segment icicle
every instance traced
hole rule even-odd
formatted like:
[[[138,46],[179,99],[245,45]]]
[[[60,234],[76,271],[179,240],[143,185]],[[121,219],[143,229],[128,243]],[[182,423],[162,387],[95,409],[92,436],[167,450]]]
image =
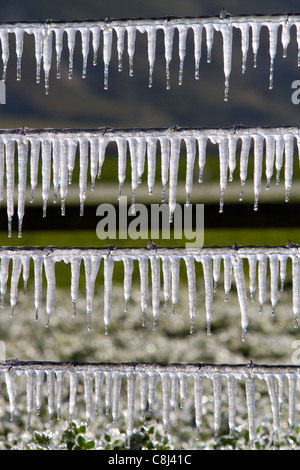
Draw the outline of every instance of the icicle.
[[[202,256],[201,261],[203,266],[203,270],[205,289],[205,297],[206,315],[207,331],[207,335],[211,335],[211,323],[213,315],[213,277],[212,256]]]
[[[77,395],[79,379],[79,374],[76,372],[69,372],[69,422],[71,426],[76,408],[77,399]]]
[[[5,378],[7,391],[9,400],[10,408],[10,412],[11,416],[10,420],[13,421],[14,419],[15,411],[16,407],[15,386],[14,379],[15,375],[15,371],[10,369],[10,370],[5,371]]]
[[[28,148],[28,141],[27,140],[23,141],[19,141],[18,144],[18,210],[17,208],[18,214],[18,237],[21,238],[22,236],[22,226],[25,209],[25,196],[26,192],[27,170]]]
[[[47,382],[48,400],[48,404],[49,422],[51,423],[52,421],[56,406],[56,401],[55,380],[55,374],[54,370],[48,370],[46,371],[47,377]]]
[[[172,257],[171,260],[171,287],[172,307],[172,311],[173,315],[175,314],[175,310],[178,299],[179,291],[179,283],[180,263],[180,257]]]
[[[249,285],[250,297],[253,302],[255,292],[256,290],[256,280],[257,260],[257,256],[255,255],[250,255],[248,256],[249,270]]]
[[[20,257],[14,257],[13,260],[11,277],[10,296],[11,316],[13,315],[15,307],[17,303],[18,293],[18,285],[22,266]]]
[[[79,177],[79,187],[80,209],[80,216],[83,216],[84,210],[84,202],[86,198],[87,182],[88,159],[88,152],[89,150],[88,139],[80,138],[79,141],[80,172]]]
[[[27,381],[27,405],[28,423],[27,428],[30,429],[30,424],[31,426],[30,420],[31,414],[33,410],[34,402],[34,392],[36,381],[36,371],[34,370],[28,370],[26,371]]]
[[[88,256],[84,258],[84,262],[86,282],[86,306],[88,326],[88,330],[90,331],[92,327],[91,323],[91,319],[93,307],[93,302],[95,287],[96,278],[98,273],[101,258],[98,256]]]
[[[295,374],[287,374],[288,378],[288,382],[289,390],[288,394],[289,412],[288,417],[289,429],[292,430],[294,426],[295,420],[296,400],[297,380],[297,375]]]
[[[259,302],[260,306],[259,311],[260,315],[262,313],[263,305],[265,301],[266,295],[266,284],[267,264],[267,256],[265,255],[258,255],[258,277],[259,297]]]
[[[228,296],[231,289],[232,277],[232,263],[231,256],[227,255],[225,255],[224,257],[223,255],[224,271],[224,283],[225,299],[226,303],[228,300]]]
[[[282,35],[281,39],[283,48],[283,58],[286,58],[287,56],[287,52],[288,46],[290,42],[290,29],[292,25],[290,22],[287,21],[282,24]]]
[[[242,139],[242,143],[240,159],[240,175],[241,185],[240,196],[239,200],[241,201],[243,200],[244,188],[247,176],[248,162],[250,149],[251,147],[251,140],[252,140],[251,136],[243,136]]]
[[[199,173],[198,182],[201,183],[202,183],[203,172],[206,160],[206,152],[207,140],[207,136],[202,136],[198,138],[197,137],[198,145],[198,149],[199,169]]]
[[[42,300],[42,277],[43,261],[44,263],[43,257],[38,255],[34,255],[33,257],[34,265],[34,292],[35,314],[35,319],[38,320],[38,316],[39,308],[41,304]]]
[[[220,275],[220,271],[221,261],[222,258],[221,255],[213,255],[213,272],[214,288],[214,292],[218,291],[217,290],[217,287]]]
[[[104,316],[105,334],[108,334],[108,326],[110,321],[111,315],[111,303],[112,287],[112,283],[114,263],[114,259],[107,255],[104,259]]]
[[[289,134],[284,136],[285,148],[285,189],[286,193],[285,198],[285,202],[289,202],[289,196],[292,184],[293,168],[294,146],[294,136]]]
[[[140,373],[140,420],[144,420],[147,403],[148,382],[149,376],[148,378],[148,373],[144,372]]]
[[[139,183],[138,172],[138,142],[136,138],[130,138],[128,139],[129,143],[130,154],[131,166],[131,185],[132,191],[131,210],[131,214],[135,215],[135,194]]]
[[[125,257],[123,258],[124,270],[124,291],[125,307],[124,311],[127,312],[128,308],[128,304],[131,294],[132,281],[133,265],[133,259],[131,258]]]
[[[95,182],[97,174],[98,167],[99,147],[99,139],[95,137],[96,138],[89,138],[90,156],[90,166],[91,186],[91,191],[95,191]]]
[[[278,276],[279,260],[277,255],[270,255],[269,259],[270,261],[271,290],[271,294],[272,314],[273,315],[275,314],[275,310],[278,300]]]
[[[163,29],[164,33],[165,56],[166,66],[166,90],[170,89],[170,63],[172,58],[173,48],[174,33],[175,29],[173,26],[168,25],[164,25]]]
[[[167,304],[169,299],[171,295],[171,261],[170,257],[166,256],[163,256],[162,259],[163,282],[164,298],[164,309],[163,313],[165,314],[167,309]]]
[[[17,65],[17,80],[20,81],[21,79],[21,64],[23,52],[23,44],[24,34],[24,30],[20,28],[16,28],[14,32],[15,34],[16,45]]]
[[[4,299],[7,287],[8,273],[10,258],[7,256],[2,256],[1,259],[0,278],[0,282],[1,302],[1,307],[4,308]]]
[[[229,81],[231,72],[232,62],[232,47],[233,33],[233,29],[232,25],[227,24],[221,26],[221,31],[223,38],[223,51],[224,65],[225,87],[224,101],[228,101],[229,87]]]
[[[100,39],[100,31],[101,31],[100,27],[94,27],[92,28],[91,29],[92,37],[93,55],[93,66],[96,66],[97,64],[97,56],[99,47]]]
[[[90,29],[88,28],[81,28],[80,30],[82,46],[82,57],[83,61],[82,70],[82,78],[85,79],[86,77],[87,63],[89,51],[90,33]]]
[[[151,270],[152,292],[152,299],[153,321],[153,330],[157,329],[156,328],[158,318],[160,301],[160,258],[156,256],[151,256],[150,258]]]
[[[146,140],[144,137],[140,137],[138,138],[137,139],[137,163],[138,179],[138,183],[141,184],[142,180],[142,176],[144,172],[144,168],[146,155]]]
[[[84,391],[86,407],[86,413],[87,423],[89,426],[91,418],[94,416],[94,410],[93,389],[93,372],[88,371],[84,371],[83,373],[84,383]]]
[[[238,137],[234,136],[230,136],[229,139],[229,158],[228,162],[229,174],[229,181],[231,182],[233,179],[233,175],[236,165],[236,149],[237,145]]]
[[[154,186],[155,184],[156,162],[156,154],[157,142],[157,138],[153,137],[147,137],[147,164],[148,176],[147,181],[149,194],[152,195]]]
[[[274,62],[277,50],[277,38],[279,25],[274,23],[275,24],[268,24],[269,36],[269,45],[270,65],[269,85],[269,89],[273,89],[273,78]]]
[[[40,29],[36,29],[33,31],[35,42],[35,49],[36,69],[36,83],[40,84],[41,67],[43,51],[43,31]]]
[[[221,422],[221,415],[222,393],[222,375],[220,374],[214,374],[212,378],[213,384],[214,406],[214,428],[215,438],[218,438],[217,437]]]
[[[162,191],[162,202],[165,202],[166,188],[169,176],[169,171],[170,149],[170,142],[168,138],[166,137],[162,137],[158,140],[160,140],[161,152],[161,169]]]
[[[60,155],[60,161],[59,184],[60,188],[61,210],[61,215],[64,216],[65,214],[65,202],[68,189],[68,167],[69,145],[69,141],[65,139],[60,141],[60,149],[59,147]]]
[[[247,63],[247,59],[249,47],[249,33],[250,27],[249,23],[244,23],[239,25],[239,28],[241,32],[241,40],[242,60],[242,73],[244,74],[246,71]]]
[[[259,47],[260,39],[261,24],[259,23],[253,23],[251,24],[252,36],[252,48],[254,56],[254,68],[256,68],[257,64],[257,56]]]
[[[111,58],[112,46],[113,33],[112,29],[108,28],[103,29],[103,51],[104,73],[104,89],[107,90],[108,88],[109,63],[110,63]]]
[[[46,306],[47,322],[47,327],[49,326],[50,318],[54,308],[54,304],[55,282],[55,263],[53,259],[49,257],[44,259],[44,264],[45,272],[47,283]]]
[[[31,193],[31,197],[30,202],[32,203],[33,202],[34,192],[38,182],[38,170],[40,151],[40,140],[36,138],[29,139],[30,141],[30,175]]]
[[[167,435],[170,418],[170,374],[164,372],[161,374],[162,388],[163,410],[162,412],[163,416],[163,423],[164,429],[165,435],[166,433]]]
[[[280,265],[280,291],[283,292],[284,290],[284,284],[286,276],[286,272],[287,262],[288,256],[283,255],[279,255]]]
[[[60,151],[60,140],[57,139],[53,139],[52,144],[52,159],[53,181],[53,186],[54,192],[53,201],[56,205],[57,199],[58,191],[60,180],[60,156],[61,158]]]
[[[136,31],[136,27],[134,26],[129,26],[126,28],[127,34],[127,50],[129,58],[129,74],[132,78],[133,74],[133,62],[135,49]]]
[[[122,193],[122,189],[126,176],[126,167],[127,145],[127,141],[125,138],[117,137],[116,140],[118,152],[118,170],[119,192],[119,200],[121,197]]]
[[[69,74],[68,78],[71,79],[72,79],[73,71],[73,60],[75,44],[76,30],[77,29],[72,28],[68,28],[67,30],[66,28],[68,44],[69,58]]]
[[[114,27],[117,37],[117,44],[118,64],[118,71],[121,72],[122,70],[122,58],[124,50],[125,38],[125,28],[121,26],[122,27]]]
[[[235,277],[237,291],[241,312],[242,339],[244,342],[249,319],[248,312],[247,296],[246,291],[244,275],[243,268],[243,259],[233,258],[233,269]]]
[[[170,403],[171,411],[174,411],[177,404],[178,394],[178,374],[176,373],[172,374],[171,374],[170,393]]]
[[[76,314],[76,303],[78,295],[79,280],[80,274],[81,257],[76,257],[72,256],[70,261],[71,265],[71,296],[73,307],[73,316],[77,315]]]
[[[15,164],[14,160],[15,150],[15,141],[11,139],[5,141],[5,148],[6,170],[6,183],[7,205],[8,227],[8,237],[12,237],[12,219],[14,212],[14,182]]]
[[[177,27],[179,34],[179,57],[180,61],[179,76],[179,85],[182,85],[183,71],[185,55],[186,55],[186,43],[188,28],[188,26],[184,25],[178,25]]]
[[[142,326],[145,326],[145,317],[148,304],[148,258],[146,257],[139,257],[139,261],[140,285],[141,300],[142,316]]]
[[[198,80],[199,78],[199,69],[201,57],[202,49],[202,42],[203,26],[201,25],[193,25],[192,27],[194,34],[194,52],[195,72],[195,79]]]
[[[68,147],[68,183],[71,184],[72,180],[72,176],[75,164],[75,162],[77,146],[78,141],[74,139],[69,139],[68,142],[69,146]]]
[[[199,434],[201,425],[202,423],[202,410],[203,388],[203,376],[202,376],[198,374],[194,376],[194,394],[195,416],[195,421],[197,430],[197,434]]]
[[[136,373],[132,372],[131,372],[127,374],[127,419],[126,428],[128,441],[128,445],[130,443],[130,439],[133,433],[134,429],[135,404],[136,382]]]
[[[256,437],[255,411],[255,382],[253,376],[245,377],[246,392],[247,408],[248,412],[249,430],[249,434],[250,444],[253,448]]]
[[[23,255],[21,259],[23,274],[23,293],[25,294],[27,290],[27,283],[29,278],[30,264],[30,256]]]
[[[219,212],[221,213],[223,212],[224,200],[224,193],[227,186],[227,175],[228,171],[229,155],[228,142],[228,138],[222,138],[219,142],[219,149],[220,171],[220,191],[221,189],[220,203]]]
[[[206,38],[207,56],[207,63],[210,63],[211,61],[211,53],[213,44],[214,32],[214,25],[211,23],[209,23],[204,25],[206,33]]]
[[[265,379],[267,383],[269,396],[270,398],[271,406],[273,417],[273,427],[275,446],[277,443],[277,435],[280,427],[279,410],[279,404],[278,397],[276,389],[276,378],[274,375],[270,375],[266,374]]]
[[[236,405],[237,389],[237,380],[235,376],[230,374],[227,378],[228,394],[228,405],[229,413],[228,411],[229,416],[228,418],[229,422],[229,426],[230,434],[232,434],[236,427],[236,409],[237,403]]]
[[[158,374],[154,372],[150,372],[149,374],[148,393],[148,402],[149,408],[148,408],[150,412],[153,410],[153,406],[155,401],[155,393],[158,376]]]
[[[193,177],[194,165],[196,154],[196,143],[195,138],[191,137],[189,138],[185,138],[186,148],[187,157],[186,172],[186,182],[185,186],[186,194],[186,205],[188,206],[190,202],[190,197],[193,186]]]
[[[40,410],[42,405],[43,397],[43,390],[45,371],[43,370],[36,370],[35,372],[34,370],[36,377],[35,381],[36,383],[36,391],[35,395],[36,399],[36,413],[37,417],[40,413]]]
[[[275,158],[276,178],[276,185],[278,185],[280,181],[280,173],[282,166],[283,162],[284,146],[284,137],[281,135],[279,135],[275,137],[276,143]]]
[[[53,31],[49,29],[48,31],[48,29],[44,32],[43,39],[43,64],[45,80],[45,93],[48,94],[49,92],[49,76],[51,67],[52,57],[52,49],[53,35]]]
[[[41,147],[42,167],[42,188],[43,210],[43,217],[46,217],[47,205],[49,194],[50,183],[51,173],[51,141],[47,139],[42,139]]]
[[[63,47],[63,39],[64,29],[58,28],[56,29],[55,30],[55,40],[56,60],[56,78],[59,79],[61,78],[61,58]]]
[[[263,149],[264,139],[262,136],[256,135],[252,138],[254,139],[254,194],[255,198],[254,205],[254,210],[257,211],[258,209],[258,201],[259,195],[261,188],[262,168],[263,162]]]
[[[286,375],[284,374],[277,374],[276,377],[278,384],[278,392],[279,408],[279,412],[282,413],[285,400],[285,381]]]
[[[64,391],[64,383],[65,371],[63,370],[58,370],[60,371],[56,371],[57,389],[57,397],[56,401],[57,409],[57,420],[59,420],[60,419],[61,409],[63,405],[64,395],[63,397]]]
[[[265,137],[266,145],[266,172],[267,184],[266,189],[269,190],[270,188],[270,181],[272,177],[273,173],[274,166],[275,152],[275,137],[270,135],[269,135]]]
[[[183,373],[180,373],[179,375],[179,379],[180,389],[179,387],[180,395],[180,408],[183,408],[187,393],[187,389],[188,375]]]
[[[113,374],[113,378],[112,399],[112,414],[113,422],[116,423],[119,415],[119,406],[120,392],[121,388],[122,374],[119,372],[114,372]]]
[[[98,178],[102,177],[101,176],[102,165],[103,165],[105,157],[106,148],[108,144],[108,140],[106,137],[102,136],[99,139],[99,151],[98,170]]]
[[[9,40],[8,31],[4,29],[1,29],[0,34],[1,43],[2,57],[2,81],[5,82],[6,80],[6,76],[7,66],[9,58]]]
[[[170,224],[173,220],[173,216],[176,206],[177,179],[178,175],[178,170],[180,154],[180,148],[181,140],[177,138],[171,138],[170,164],[170,168],[169,191],[169,198]]]
[[[187,272],[188,286],[189,311],[190,317],[190,333],[191,335],[194,331],[194,324],[196,312],[196,285],[195,266],[194,257],[190,256],[186,256],[185,259],[186,268]]]
[[[299,288],[300,284],[300,261],[298,256],[293,256],[292,259],[292,274],[293,296],[293,305],[294,321],[295,327],[298,327],[298,318],[300,310],[300,292]]]
[[[148,42],[148,52],[149,72],[149,88],[153,87],[152,86],[153,80],[153,72],[155,60],[156,50],[156,37],[157,31],[156,27],[152,26],[148,26],[146,29]]]
[[[94,372],[95,378],[95,397],[94,401],[95,407],[95,413],[98,414],[100,410],[101,398],[101,394],[102,386],[104,378],[104,372],[100,371],[96,371]]]

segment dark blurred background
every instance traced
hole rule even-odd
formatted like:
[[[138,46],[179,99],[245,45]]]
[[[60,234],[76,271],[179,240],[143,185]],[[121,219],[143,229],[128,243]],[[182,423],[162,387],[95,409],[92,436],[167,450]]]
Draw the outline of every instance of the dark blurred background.
[[[43,74],[40,85],[35,83],[35,62],[33,37],[25,35],[21,82],[16,80],[16,59],[13,36],[11,39],[11,53],[7,73],[7,104],[0,106],[0,127],[7,128],[24,126],[33,127],[62,127],[83,128],[109,126],[117,127],[218,126],[229,126],[235,124],[254,125],[299,125],[300,107],[291,102],[291,83],[300,78],[300,70],[297,66],[297,46],[295,29],[291,29],[291,42],[288,49],[288,57],[283,60],[281,40],[279,36],[274,75],[274,90],[268,89],[269,65],[268,34],[265,27],[261,33],[261,44],[258,56],[257,68],[253,69],[253,54],[250,46],[245,76],[241,71],[240,35],[235,31],[229,102],[224,102],[224,85],[222,43],[220,34],[216,32],[211,64],[206,64],[206,46],[203,42],[199,81],[194,80],[193,43],[191,30],[188,35],[188,45],[184,69],[183,86],[178,86],[178,38],[175,34],[173,58],[171,65],[171,89],[166,91],[163,34],[158,34],[157,50],[152,90],[148,86],[148,68],[146,36],[138,33],[134,63],[134,76],[129,78],[127,54],[125,50],[122,73],[117,72],[116,41],[114,42],[113,53],[109,74],[109,91],[103,90],[103,65],[100,46],[97,66],[93,68],[90,52],[86,80],[81,78],[82,60],[79,36],[75,49],[73,80],[68,80],[68,57],[66,37],[62,59],[62,76],[60,80],[56,80],[56,57],[53,53],[53,63],[50,75],[50,92],[48,96],[44,92]],[[53,20],[72,20],[141,17],[218,15],[224,6],[231,15],[248,14],[267,14],[295,12],[300,11],[299,1],[284,0],[242,2],[235,0],[220,1],[202,0],[187,0],[183,2],[172,0],[131,1],[113,0],[106,2],[99,0],[53,0],[49,2],[34,0],[26,1],[16,0],[11,2],[1,1],[1,21]],[[197,202],[207,202],[206,219],[207,226],[228,226],[252,224],[275,226],[290,225],[297,226],[298,201],[293,201],[295,190],[291,193],[292,203],[287,214],[283,198],[271,207],[270,203],[278,201],[268,199],[265,210],[261,205],[259,216],[253,212],[252,202],[247,207],[230,205],[230,200],[223,216],[218,216],[219,193],[217,184],[215,198],[207,201],[202,192],[195,188],[192,196],[196,194]],[[30,219],[25,221],[31,211],[28,207],[23,226],[34,229],[59,226],[69,228],[67,219],[55,218],[60,210],[55,208],[52,225],[48,219],[37,224],[36,212],[32,212]],[[87,227],[95,227],[94,207],[93,202],[86,212]],[[79,220],[74,216],[71,225],[73,229]],[[235,203],[238,203],[238,191],[235,191]],[[0,227],[6,231],[6,219]],[[217,180],[217,172],[211,172],[212,176]]]

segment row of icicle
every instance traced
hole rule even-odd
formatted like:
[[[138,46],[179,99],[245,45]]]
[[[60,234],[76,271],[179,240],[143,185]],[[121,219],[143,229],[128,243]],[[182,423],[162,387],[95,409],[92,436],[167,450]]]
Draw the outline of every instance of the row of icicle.
[[[243,385],[248,415],[249,437],[251,445],[255,445],[257,428],[256,407],[256,393],[257,381],[264,380],[266,384],[271,408],[274,434],[273,439],[276,444],[281,425],[281,416],[285,403],[288,403],[288,424],[291,430],[294,426],[297,406],[297,385],[299,371],[297,367],[287,369],[279,366],[255,366],[251,363],[243,366],[210,365],[181,365],[157,366],[153,364],[119,365],[103,366],[99,364],[93,366],[77,364],[76,367],[66,363],[64,367],[59,363],[32,365],[28,367],[26,363],[11,365],[9,360],[8,364],[2,363],[1,374],[4,378],[9,401],[11,418],[12,421],[18,411],[15,377],[26,374],[28,426],[30,427],[30,417],[33,412],[40,414],[46,392],[49,417],[51,423],[56,415],[59,420],[65,413],[66,398],[68,402],[68,417],[70,422],[76,418],[76,407],[79,393],[78,386],[83,377],[86,419],[88,423],[97,420],[99,415],[110,415],[116,424],[122,411],[120,408],[120,397],[123,387],[127,392],[126,432],[129,439],[135,430],[137,402],[140,408],[140,419],[144,419],[146,412],[156,410],[158,381],[160,383],[162,402],[162,421],[166,434],[173,421],[173,413],[177,407],[182,408],[189,392],[189,387],[193,389],[194,413],[197,436],[201,431],[204,412],[203,408],[204,386],[206,380],[211,381],[213,390],[204,392],[213,394],[213,430],[217,438],[223,418],[224,394],[228,402],[225,406],[230,434],[234,432],[236,428],[238,389]],[[67,381],[69,390],[67,398],[65,392],[67,385]],[[137,387],[139,381],[139,393]]]
[[[153,329],[155,329],[161,313],[165,314],[169,302],[174,316],[179,294],[180,273],[183,269],[181,261],[185,264],[188,287],[188,305],[186,309],[189,314],[190,330],[193,334],[197,310],[206,314],[207,334],[210,334],[213,317],[214,294],[216,291],[222,268],[224,273],[223,279],[225,299],[226,302],[233,284],[236,288],[241,315],[242,338],[244,341],[249,319],[248,298],[253,299],[257,289],[260,314],[267,299],[267,279],[270,279],[270,299],[273,316],[279,299],[279,292],[283,290],[287,269],[287,262],[291,258],[292,268],[292,306],[295,327],[297,327],[300,308],[300,264],[298,248],[289,248],[241,249],[227,248],[211,249],[207,248],[191,251],[179,250],[171,255],[168,250],[146,249],[136,249],[127,253],[121,249],[71,249],[67,250],[56,248],[40,250],[25,250],[3,249],[0,254],[1,263],[0,270],[0,294],[3,307],[9,276],[10,280],[9,304],[13,315],[18,299],[19,283],[22,272],[25,292],[31,268],[30,264],[33,259],[34,281],[34,303],[37,321],[42,301],[42,275],[44,269],[47,285],[45,308],[48,326],[55,307],[55,289],[56,283],[55,264],[61,261],[70,264],[71,278],[71,298],[76,316],[76,302],[78,297],[80,270],[82,265],[85,275],[87,320],[89,330],[92,326],[93,303],[95,295],[103,297],[103,316],[105,331],[107,335],[112,311],[113,270],[116,262],[122,262],[124,266],[124,299],[126,312],[131,296],[133,279],[140,278],[140,298],[142,314],[142,325],[145,325],[147,308],[152,307]],[[100,267],[100,262],[103,266],[104,286],[99,287],[96,282]],[[197,276],[197,263],[201,264],[204,287],[200,286]],[[249,270],[249,283],[246,278],[244,270]],[[138,268],[133,265],[137,259]]]
[[[180,62],[178,83],[182,85],[184,63],[187,46],[187,33],[191,28],[194,38],[195,79],[199,79],[199,69],[202,53],[203,31],[206,37],[206,61],[211,63],[214,32],[221,33],[223,41],[223,54],[225,85],[225,100],[228,100],[229,85],[232,63],[233,29],[238,29],[241,36],[242,70],[245,74],[247,63],[247,58],[250,46],[252,46],[255,68],[257,63],[257,56],[260,44],[260,35],[262,27],[267,27],[269,34],[270,73],[269,88],[273,88],[273,75],[274,63],[278,46],[278,33],[281,29],[281,40],[283,51],[283,56],[287,57],[287,50],[290,43],[292,26],[295,26],[298,46],[298,66],[300,62],[300,20],[299,15],[249,16],[232,17],[223,11],[219,18],[178,18],[144,19],[68,22],[57,22],[49,20],[42,23],[23,23],[1,24],[0,33],[3,69],[1,80],[5,81],[10,52],[9,41],[9,34],[15,35],[15,42],[17,61],[17,79],[21,81],[21,66],[24,38],[25,33],[34,35],[36,66],[36,80],[38,84],[41,79],[41,70],[44,70],[46,94],[49,92],[49,79],[52,62],[53,49],[55,49],[57,69],[56,75],[59,79],[61,75],[61,61],[65,35],[67,39],[69,62],[69,78],[72,79],[74,51],[76,42],[76,32],[80,34],[82,53],[82,78],[86,77],[91,41],[93,52],[92,64],[96,66],[100,40],[102,44],[102,56],[104,68],[104,88],[108,89],[108,71],[111,60],[115,33],[117,41],[118,71],[122,71],[122,59],[126,48],[129,61],[129,73],[132,77],[137,32],[147,34],[148,45],[147,50],[149,66],[149,86],[152,86],[156,53],[157,31],[162,30],[164,34],[164,43],[166,67],[166,87],[170,89],[170,64],[173,54],[174,35],[178,34],[178,51]]]
[[[225,191],[228,183],[233,180],[233,175],[239,158],[239,169],[241,183],[240,200],[242,200],[247,177],[249,156],[253,150],[254,170],[253,182],[254,200],[254,209],[258,210],[258,201],[262,186],[263,169],[265,166],[266,189],[269,189],[273,173],[276,173],[276,184],[279,184],[281,169],[284,173],[285,201],[289,200],[293,177],[295,148],[300,148],[300,132],[297,127],[251,128],[235,127],[214,129],[177,129],[115,130],[103,129],[91,131],[45,130],[46,131],[20,130],[15,132],[4,130],[0,133],[0,202],[6,197],[8,221],[8,236],[12,236],[12,220],[15,208],[15,180],[17,179],[17,208],[19,224],[19,237],[22,237],[22,225],[25,209],[27,181],[27,173],[30,172],[31,202],[36,188],[41,183],[43,206],[43,213],[45,217],[52,182],[54,203],[60,196],[61,206],[61,214],[64,215],[68,187],[72,182],[72,175],[78,156],[79,164],[79,190],[80,214],[83,215],[85,201],[87,194],[89,177],[91,182],[91,190],[95,190],[96,178],[100,178],[107,148],[110,143],[116,145],[118,165],[119,199],[126,177],[127,158],[130,162],[132,199],[131,203],[133,214],[136,197],[136,193],[147,167],[147,184],[150,196],[156,183],[157,155],[161,157],[162,202],[165,201],[167,186],[169,191],[168,200],[171,223],[176,205],[179,164],[183,144],[186,152],[186,204],[189,204],[194,182],[195,166],[198,158],[198,173],[197,180],[201,184],[206,161],[207,145],[211,143],[218,146],[220,173],[220,212],[223,211]],[[40,166],[42,182],[38,177]],[[239,157],[237,155],[240,143],[241,147]]]

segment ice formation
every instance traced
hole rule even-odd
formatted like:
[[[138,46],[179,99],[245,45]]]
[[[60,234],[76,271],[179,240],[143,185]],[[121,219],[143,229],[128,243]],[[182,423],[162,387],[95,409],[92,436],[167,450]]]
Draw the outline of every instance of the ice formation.
[[[109,68],[115,41],[118,58],[118,70],[122,71],[123,52],[127,52],[130,77],[134,72],[134,60],[136,41],[140,34],[147,35],[147,52],[149,67],[149,87],[152,87],[157,45],[158,31],[163,31],[166,72],[166,86],[169,90],[171,82],[170,65],[174,52],[175,39],[178,35],[178,50],[179,62],[178,84],[182,85],[184,64],[188,43],[188,35],[192,34],[195,71],[195,78],[199,80],[199,68],[202,55],[203,44],[206,44],[206,59],[209,64],[212,60],[212,53],[215,35],[221,35],[223,44],[223,65],[225,84],[224,100],[228,100],[230,77],[231,73],[234,29],[240,34],[242,57],[242,73],[246,72],[248,52],[251,46],[253,54],[253,66],[256,67],[260,43],[261,30],[266,28],[269,36],[269,59],[270,63],[269,88],[273,88],[274,62],[281,42],[283,58],[287,56],[287,50],[291,40],[291,29],[296,29],[298,49],[298,66],[300,62],[300,22],[299,15],[291,13],[268,16],[232,16],[228,14],[222,14],[218,17],[180,18],[128,19],[107,19],[96,21],[84,21],[56,22],[49,19],[45,22],[11,23],[1,23],[0,38],[2,54],[2,80],[6,81],[6,74],[10,53],[10,36],[14,36],[17,61],[17,80],[21,80],[21,65],[23,52],[24,34],[34,35],[36,70],[36,81],[40,84],[43,69],[46,93],[49,93],[49,80],[52,62],[52,55],[56,54],[56,78],[61,78],[61,63],[65,36],[66,40],[69,65],[69,80],[73,75],[74,50],[78,41],[82,52],[82,78],[86,77],[89,56],[92,56],[92,64],[97,66],[100,42],[104,74],[104,89],[108,89],[109,77]]]
[[[127,156],[130,161],[131,172],[132,208],[134,210],[137,189],[145,175],[150,196],[156,183],[156,158],[161,157],[161,171],[162,203],[166,198],[166,190],[168,185],[168,199],[170,222],[172,221],[177,199],[177,185],[179,162],[183,152],[186,156],[186,204],[189,205],[193,187],[196,162],[199,172],[197,176],[198,182],[202,183],[208,143],[216,145],[219,153],[220,181],[220,212],[223,211],[226,188],[238,170],[241,183],[240,200],[242,200],[248,171],[249,157],[253,158],[254,164],[253,186],[254,198],[254,210],[258,209],[259,196],[262,189],[263,171],[265,167],[266,189],[270,189],[271,179],[275,173],[275,183],[279,185],[281,172],[283,174],[285,193],[285,201],[288,202],[291,190],[296,156],[300,139],[300,131],[298,127],[272,127],[248,128],[240,126],[228,128],[196,128],[140,129],[114,129],[104,128],[92,130],[32,130],[28,129],[4,130],[0,131],[0,200],[5,199],[7,203],[8,235],[12,236],[12,221],[15,210],[15,199],[17,199],[17,213],[20,238],[22,234],[22,223],[25,212],[27,185],[31,187],[31,201],[33,201],[35,188],[41,183],[43,212],[44,217],[47,213],[47,204],[51,196],[56,203],[60,198],[61,214],[65,216],[65,210],[68,187],[72,183],[73,171],[77,161],[79,168],[78,195],[81,216],[83,215],[90,182],[90,189],[94,191],[96,178],[100,177],[108,146],[113,142],[117,151],[119,194],[121,196],[126,174]],[[41,182],[38,179],[41,166]],[[27,182],[27,169],[30,181]]]
[[[127,248],[107,247],[100,248],[20,247],[2,247],[0,251],[0,290],[2,307],[7,295],[12,315],[18,302],[18,292],[22,274],[25,291],[30,273],[33,272],[35,317],[39,319],[39,310],[42,306],[43,292],[42,274],[44,269],[46,281],[45,307],[48,326],[55,308],[56,264],[60,262],[70,264],[71,284],[70,306],[75,316],[79,287],[80,268],[84,269],[88,329],[92,329],[93,300],[100,290],[95,288],[99,271],[103,269],[104,283],[102,295],[103,301],[103,317],[105,332],[108,333],[112,312],[112,291],[114,282],[113,273],[115,263],[122,262],[124,266],[124,293],[125,311],[129,310],[133,278],[139,277],[140,300],[142,315],[142,325],[146,323],[146,310],[152,310],[153,329],[155,329],[162,313],[167,313],[168,304],[173,315],[179,298],[180,280],[180,272],[184,271],[187,276],[187,321],[193,334],[195,320],[204,309],[208,335],[213,320],[214,296],[223,267],[224,300],[228,301],[229,294],[232,287],[236,288],[241,317],[242,339],[244,340],[249,320],[249,298],[253,300],[257,289],[258,312],[262,313],[263,306],[270,300],[271,314],[275,316],[275,310],[284,286],[287,269],[291,268],[292,290],[292,308],[295,327],[297,327],[300,308],[300,280],[299,247],[290,243],[283,247],[244,247],[240,246],[224,247],[182,248],[146,247]],[[197,296],[197,283],[203,281],[204,291],[202,296]],[[8,281],[10,281],[10,291],[7,292]],[[266,298],[270,291],[270,299]]]
[[[237,403],[243,402],[247,411],[250,445],[255,446],[257,424],[256,407],[256,390],[264,388],[270,402],[271,420],[273,424],[273,437],[275,445],[282,425],[285,426],[283,412],[286,407],[289,429],[294,427],[297,411],[297,384],[300,372],[298,366],[267,366],[250,363],[241,365],[175,364],[109,363],[71,363],[25,362],[16,360],[0,362],[0,369],[7,392],[11,421],[22,412],[18,407],[24,395],[17,383],[19,376],[25,375],[28,424],[30,428],[32,413],[40,414],[42,406],[48,407],[49,421],[65,416],[71,421],[82,416],[78,402],[81,393],[85,402],[85,418],[89,425],[97,420],[101,412],[110,417],[117,426],[124,401],[121,396],[127,395],[126,404],[127,435],[130,440],[138,420],[138,407],[140,411],[140,419],[144,419],[146,411],[153,412],[161,420],[166,434],[173,422],[174,413],[179,413],[189,398],[188,410],[194,408],[196,436],[201,432],[202,416],[206,412],[203,407],[203,395],[212,394],[213,432],[217,438],[221,422],[226,419],[231,433],[238,427],[236,421],[238,410]],[[225,396],[228,403],[224,404]]]

